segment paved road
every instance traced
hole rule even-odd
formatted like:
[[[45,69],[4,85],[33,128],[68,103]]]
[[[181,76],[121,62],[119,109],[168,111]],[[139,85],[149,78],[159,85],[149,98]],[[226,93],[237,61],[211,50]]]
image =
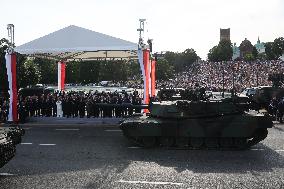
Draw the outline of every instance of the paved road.
[[[133,146],[125,140],[117,126],[94,126],[84,125],[44,126],[34,125],[27,128],[22,144],[17,146],[17,156],[0,170],[0,188],[9,188],[13,189],[20,188],[99,188],[284,188],[284,125],[277,125],[269,131],[269,135],[267,139],[250,150],[246,151],[217,151],[213,150],[205,151],[170,150],[160,149],[143,149]]]

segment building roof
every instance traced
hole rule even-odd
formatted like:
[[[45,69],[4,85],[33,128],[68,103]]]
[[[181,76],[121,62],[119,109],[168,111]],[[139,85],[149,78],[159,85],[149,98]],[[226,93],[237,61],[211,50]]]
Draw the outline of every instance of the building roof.
[[[104,55],[110,55],[113,53],[105,51],[118,51],[121,53],[115,52],[116,56],[128,56],[124,54],[126,53],[134,55],[129,51],[136,51],[138,47],[137,43],[135,43],[114,37],[77,26],[71,25],[64,28],[29,42],[19,46],[15,48],[15,51],[23,54],[36,55],[40,54],[51,55],[59,55],[63,54],[66,56],[76,55],[78,58],[79,54],[85,58],[91,58],[87,57],[88,53],[93,55],[94,57],[96,53],[103,57],[107,57]],[[97,52],[103,51],[103,55]]]
[[[260,53],[265,52],[265,43],[261,42],[260,41],[259,37],[258,36],[257,44],[254,45],[258,52]]]

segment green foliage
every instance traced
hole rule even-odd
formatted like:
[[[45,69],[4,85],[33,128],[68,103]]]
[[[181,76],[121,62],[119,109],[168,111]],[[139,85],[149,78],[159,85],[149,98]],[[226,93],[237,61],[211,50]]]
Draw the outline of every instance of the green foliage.
[[[186,69],[196,61],[197,61],[199,57],[197,55],[195,50],[191,48],[192,49],[187,49],[183,52],[181,53],[182,65],[182,69],[179,71],[184,71],[184,68],[186,68]]]
[[[186,49],[184,52],[180,53],[170,52],[166,52],[165,55],[165,60],[167,60],[167,62],[173,66],[174,66],[174,71],[179,72],[180,72],[186,69],[191,65],[199,59],[197,58],[199,58],[194,49]]]
[[[244,57],[244,60],[247,61],[251,61],[255,60],[255,59],[252,53],[246,53]]]
[[[24,55],[22,55],[18,53],[16,54],[17,58],[17,82],[18,88],[23,88],[30,84],[27,82],[29,82],[26,78],[26,76],[24,64],[26,61],[26,56]]]
[[[157,59],[156,70],[156,76],[157,80],[167,80],[173,77],[174,75],[174,69],[173,65],[172,65],[165,59],[159,59],[158,61]]]
[[[8,40],[4,38],[0,40],[0,91],[3,90],[7,91],[8,89],[8,84],[7,73],[5,61],[5,52],[9,44]]]
[[[83,61],[78,64],[79,68],[78,73],[80,74],[78,80],[79,78],[79,82],[85,84],[96,82],[98,81],[98,77],[99,77],[98,71],[100,70],[100,66],[98,62],[92,61]]]
[[[138,78],[136,77],[140,78],[141,77],[141,73],[140,66],[138,62],[138,60],[133,60],[128,63],[130,64],[127,64],[129,71],[129,77],[134,78]]]
[[[213,48],[209,50],[208,56],[208,60],[211,61],[217,62],[222,61],[227,61],[231,60],[233,55],[233,51],[231,41],[227,40],[221,40],[218,45],[219,46],[214,46]]]
[[[284,39],[283,37],[279,37],[274,40],[274,42],[269,42],[265,43],[265,50],[266,56],[268,60],[277,60],[284,52]]]
[[[25,87],[31,85],[31,86],[34,85],[38,84],[41,80],[41,74],[40,70],[38,66],[34,61],[33,59],[27,59],[21,66],[21,76],[18,81],[20,86]]]
[[[57,79],[58,71],[57,61],[48,59],[40,58],[36,58],[35,57],[34,62],[38,67],[40,71],[41,75],[41,79],[39,83],[50,84],[57,83]]]
[[[252,53],[253,59],[254,60],[256,60],[258,57],[258,52],[255,46],[254,45]]]
[[[218,45],[219,54],[221,61],[228,61],[232,59],[233,52],[232,45],[231,41],[227,40],[221,40]]]
[[[179,53],[171,52],[172,51],[167,51],[164,56],[165,60],[166,60],[172,65],[174,65],[176,60]]]
[[[66,65],[66,83],[80,83],[85,84],[92,83],[96,83],[103,80],[114,81],[127,81],[129,77],[133,77],[141,74],[139,65],[137,61],[128,62],[123,60],[107,61],[102,60],[100,61],[90,61],[72,62],[68,62]]]
[[[66,63],[66,83],[80,83],[80,82],[79,78],[81,73],[80,64],[82,62],[73,61],[71,62]]]
[[[219,51],[218,46],[214,46],[213,48],[209,50],[208,56],[208,60],[213,62],[217,62],[221,61],[219,54]]]
[[[265,50],[266,56],[268,60],[276,60],[277,58],[277,57],[275,53],[272,48],[273,46],[273,42],[269,42],[265,43]]]
[[[280,38],[276,38],[273,43],[272,46],[272,50],[274,54],[276,59],[278,59],[284,52],[284,38],[282,37],[278,37]]]
[[[259,53],[257,57],[257,59],[262,60],[266,60],[267,58],[265,51],[264,53]]]

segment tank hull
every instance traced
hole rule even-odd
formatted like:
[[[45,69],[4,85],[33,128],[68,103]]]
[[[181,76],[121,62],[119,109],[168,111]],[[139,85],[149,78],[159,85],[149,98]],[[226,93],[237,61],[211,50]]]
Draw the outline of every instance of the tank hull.
[[[1,127],[0,130],[0,168],[4,166],[6,164],[15,156],[16,150],[16,145],[20,143],[21,143],[21,139],[25,132],[24,130],[18,127]]]
[[[174,146],[181,146],[198,149],[201,148],[230,148],[245,149],[256,144],[267,137],[267,128],[271,128],[273,125],[272,121],[268,116],[246,113],[234,114],[214,116],[209,116],[173,119],[173,118],[164,118],[146,116],[136,117],[132,117],[124,120],[120,125],[124,135],[129,139],[142,146],[148,147],[159,146],[173,147]],[[147,145],[144,140],[152,140],[153,145]],[[183,141],[181,145],[179,141]],[[212,147],[211,143],[215,143]],[[197,140],[198,144],[195,144]]]

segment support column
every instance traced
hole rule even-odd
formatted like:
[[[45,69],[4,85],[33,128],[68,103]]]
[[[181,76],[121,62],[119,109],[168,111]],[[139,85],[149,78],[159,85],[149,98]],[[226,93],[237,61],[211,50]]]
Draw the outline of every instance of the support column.
[[[65,73],[66,63],[62,61],[61,61],[59,62],[58,63],[58,90],[60,91],[64,91],[65,87],[65,79],[66,71]]]
[[[151,61],[151,97],[157,96],[156,95],[156,61],[155,59]]]

